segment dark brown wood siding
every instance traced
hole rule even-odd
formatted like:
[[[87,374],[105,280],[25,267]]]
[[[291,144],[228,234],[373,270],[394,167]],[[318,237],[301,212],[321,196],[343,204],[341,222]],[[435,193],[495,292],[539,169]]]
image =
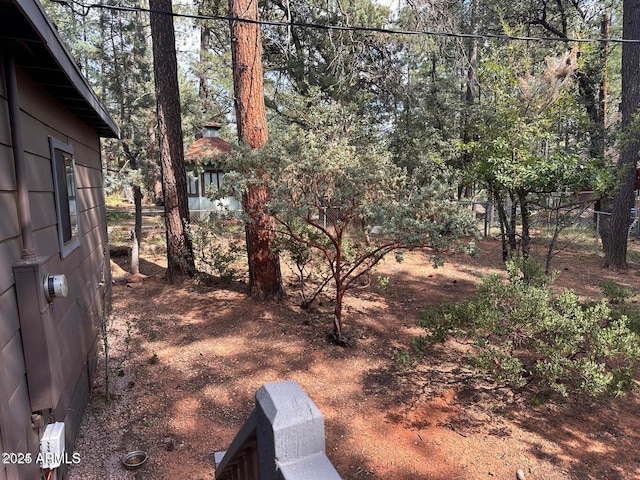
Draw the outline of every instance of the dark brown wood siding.
[[[64,421],[67,439],[67,450],[71,451],[89,395],[91,375],[97,356],[97,342],[104,297],[103,279],[110,283],[107,246],[106,217],[99,139],[96,133],[50,96],[19,69],[18,79],[25,158],[28,181],[31,221],[37,253],[47,272],[66,275],[68,283],[68,297],[55,299],[54,308],[48,313],[58,334],[56,340],[61,359],[62,389],[48,421]],[[37,456],[39,437],[43,431],[32,427],[27,365],[23,340],[13,268],[21,254],[21,235],[16,203],[16,186],[4,75],[0,53],[0,212],[0,267],[2,271],[0,278],[0,452],[30,452]],[[49,145],[49,136],[73,147],[76,169],[77,195],[81,245],[64,258],[60,256]],[[21,467],[0,463],[0,480],[29,480],[40,477],[35,465]]]

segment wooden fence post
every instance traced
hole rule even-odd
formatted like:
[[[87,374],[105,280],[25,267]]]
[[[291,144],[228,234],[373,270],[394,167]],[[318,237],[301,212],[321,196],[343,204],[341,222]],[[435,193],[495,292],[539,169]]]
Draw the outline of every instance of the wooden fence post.
[[[246,460],[252,456],[247,448],[254,440],[257,450],[258,480],[337,480],[341,478],[325,454],[325,443],[324,420],[319,409],[295,381],[283,381],[263,385],[256,393],[256,407],[227,452],[223,455],[218,454],[216,460],[216,479],[243,479],[250,475],[252,460]]]

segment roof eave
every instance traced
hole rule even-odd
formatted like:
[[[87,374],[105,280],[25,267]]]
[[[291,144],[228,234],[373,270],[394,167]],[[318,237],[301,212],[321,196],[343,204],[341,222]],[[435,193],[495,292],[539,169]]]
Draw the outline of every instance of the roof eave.
[[[101,137],[114,138],[120,138],[120,131],[116,123],[98,99],[85,78],[81,73],[71,55],[63,43],[59,35],[41,5],[36,0],[15,0],[17,6],[22,12],[25,17],[32,25],[34,30],[39,36],[61,71],[69,81],[71,85],[81,96],[96,116],[92,126]]]

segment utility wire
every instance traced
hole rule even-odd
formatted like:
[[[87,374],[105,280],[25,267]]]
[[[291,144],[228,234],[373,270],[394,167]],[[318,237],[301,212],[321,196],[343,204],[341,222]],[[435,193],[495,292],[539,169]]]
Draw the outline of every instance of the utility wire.
[[[525,41],[548,42],[577,43],[614,43],[618,44],[629,43],[640,43],[640,39],[608,38],[543,37],[510,35],[506,34],[478,33],[470,34],[455,32],[423,30],[409,30],[377,27],[330,25],[304,22],[288,21],[258,20],[227,16],[215,15],[204,15],[157,11],[146,8],[96,4],[84,4],[76,0],[67,1],[63,0],[50,0],[57,3],[66,4],[72,3],[83,8],[87,15],[90,9],[99,9],[128,12],[154,13],[168,15],[179,18],[186,18],[196,20],[207,20],[232,21],[266,26],[310,28],[319,30],[376,33],[406,36],[433,36],[454,38],[486,40],[493,39],[508,41]]]

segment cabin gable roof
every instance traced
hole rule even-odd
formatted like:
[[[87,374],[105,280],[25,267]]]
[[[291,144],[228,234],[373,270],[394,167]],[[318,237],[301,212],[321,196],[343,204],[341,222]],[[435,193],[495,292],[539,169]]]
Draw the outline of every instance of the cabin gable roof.
[[[119,138],[120,134],[119,128],[94,93],[69,52],[62,42],[61,38],[40,4],[35,0],[0,0],[0,38],[3,45],[13,51],[16,65],[26,71],[32,78],[46,89],[48,93],[97,132],[99,136],[109,138]]]

